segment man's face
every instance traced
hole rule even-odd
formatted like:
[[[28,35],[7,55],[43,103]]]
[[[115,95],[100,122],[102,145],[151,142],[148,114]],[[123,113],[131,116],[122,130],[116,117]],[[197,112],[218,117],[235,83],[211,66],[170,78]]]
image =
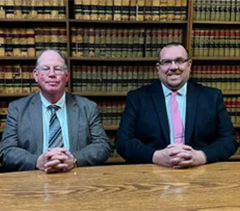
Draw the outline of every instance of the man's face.
[[[69,71],[65,70],[66,71],[60,71],[65,68],[64,67],[64,62],[60,55],[58,53],[49,50],[49,51],[44,52],[39,59],[38,66],[38,70],[35,69],[33,72],[35,80],[38,84],[40,89],[43,96],[52,96],[56,95],[61,97],[64,92],[65,88],[65,86],[69,78]]]
[[[185,50],[182,46],[178,45],[180,46],[171,46],[163,48],[160,55],[160,63],[157,64],[158,74],[161,81],[165,86],[174,91],[179,89],[186,83],[189,78],[190,74],[192,61],[191,60],[187,60],[187,54]]]

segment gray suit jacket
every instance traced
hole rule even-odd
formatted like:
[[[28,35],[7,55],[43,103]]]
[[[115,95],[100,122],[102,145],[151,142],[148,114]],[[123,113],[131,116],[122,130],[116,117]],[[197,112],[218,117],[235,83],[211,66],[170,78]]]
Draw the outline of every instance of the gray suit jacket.
[[[9,104],[7,119],[0,148],[0,161],[5,171],[11,171],[32,170],[36,169],[37,158],[42,154],[43,146],[43,130],[42,109],[42,105],[39,92],[15,101]],[[93,102],[83,97],[78,96],[66,93],[66,100],[68,120],[68,126],[70,147],[70,151],[77,159],[78,166],[96,165],[104,162],[110,155],[110,149],[107,136],[102,126],[99,118],[99,114],[96,103]]]

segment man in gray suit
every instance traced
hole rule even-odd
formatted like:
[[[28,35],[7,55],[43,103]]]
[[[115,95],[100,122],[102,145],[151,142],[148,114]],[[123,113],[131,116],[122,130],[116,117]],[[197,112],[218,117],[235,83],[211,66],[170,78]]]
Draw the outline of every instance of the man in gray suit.
[[[84,166],[100,164],[107,160],[110,154],[110,149],[108,139],[100,121],[96,104],[88,99],[65,92],[65,86],[68,81],[70,74],[67,68],[67,62],[65,56],[56,50],[44,50],[38,57],[36,63],[36,67],[33,72],[34,77],[40,89],[40,93],[36,93],[24,98],[20,99],[9,104],[8,114],[5,128],[0,148],[0,161],[5,171],[19,171],[39,169],[47,173],[68,171],[77,166]],[[49,109],[52,107],[56,107],[54,112]],[[57,139],[51,139],[51,135]]]

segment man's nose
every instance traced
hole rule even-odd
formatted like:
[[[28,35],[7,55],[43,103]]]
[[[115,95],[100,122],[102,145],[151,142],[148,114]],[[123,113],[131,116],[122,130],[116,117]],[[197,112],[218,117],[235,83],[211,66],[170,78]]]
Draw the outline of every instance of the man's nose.
[[[56,76],[55,69],[54,68],[50,68],[48,75],[51,76]]]
[[[170,65],[169,68],[172,69],[178,69],[178,66],[174,60],[172,60]]]

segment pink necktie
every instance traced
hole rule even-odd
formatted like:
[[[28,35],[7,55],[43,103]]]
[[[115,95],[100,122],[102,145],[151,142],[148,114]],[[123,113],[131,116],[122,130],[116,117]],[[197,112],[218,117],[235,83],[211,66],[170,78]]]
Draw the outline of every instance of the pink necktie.
[[[178,103],[176,99],[177,92],[172,92],[171,95],[171,111],[173,127],[174,140],[174,144],[175,143],[179,144],[184,143],[184,128],[182,120],[180,114],[178,106]]]

